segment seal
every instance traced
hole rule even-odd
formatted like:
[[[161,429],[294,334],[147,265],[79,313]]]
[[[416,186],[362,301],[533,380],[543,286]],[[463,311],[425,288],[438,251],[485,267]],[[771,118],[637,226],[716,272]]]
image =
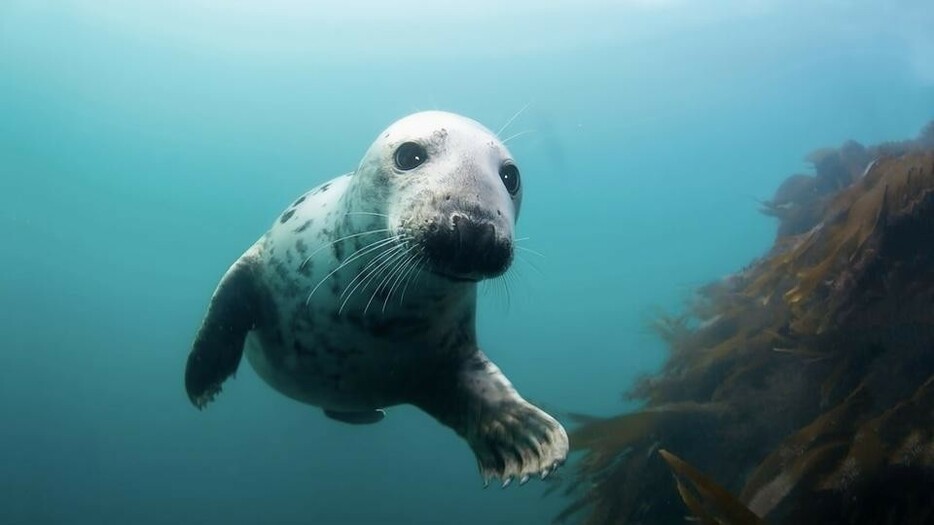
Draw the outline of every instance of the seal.
[[[522,398],[496,365],[478,348],[475,324],[477,283],[506,273],[514,258],[514,230],[523,195],[519,169],[502,141],[476,121],[454,114],[434,111],[412,114],[392,124],[372,143],[355,172],[335,178],[302,195],[277,218],[268,232],[235,261],[217,286],[188,357],[184,383],[191,402],[200,410],[216,397],[224,381],[236,371],[244,352],[260,377],[274,389],[295,400],[322,408],[327,417],[351,424],[376,423],[384,417],[386,406],[413,404],[462,436],[474,451],[485,484],[497,477],[506,487],[514,478],[524,484],[533,474],[543,478],[565,462],[569,439],[563,427],[551,416]]]

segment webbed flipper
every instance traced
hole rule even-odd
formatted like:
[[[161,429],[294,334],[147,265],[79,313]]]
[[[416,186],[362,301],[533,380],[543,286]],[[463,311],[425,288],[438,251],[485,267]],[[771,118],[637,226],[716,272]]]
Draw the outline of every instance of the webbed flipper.
[[[477,352],[448,373],[439,372],[436,376],[438,380],[423,386],[423,391],[417,392],[415,404],[444,424],[452,428],[468,442],[474,452],[485,484],[493,478],[501,479],[505,488],[515,478],[522,484],[532,476],[545,477],[566,461],[569,445],[567,433],[557,420],[525,400],[519,395],[496,365],[489,361],[481,351]]]
[[[248,252],[233,264],[221,280],[213,295],[208,309],[188,357],[185,375],[185,387],[191,402],[199,409],[204,408],[221,390],[222,383],[237,370],[242,355],[246,335],[258,324],[260,308],[260,296],[255,273],[254,255]]]
[[[368,424],[374,424],[385,418],[385,410],[379,409],[368,411],[347,412],[339,411],[334,411],[325,409],[324,412],[327,417],[340,422],[357,425]]]

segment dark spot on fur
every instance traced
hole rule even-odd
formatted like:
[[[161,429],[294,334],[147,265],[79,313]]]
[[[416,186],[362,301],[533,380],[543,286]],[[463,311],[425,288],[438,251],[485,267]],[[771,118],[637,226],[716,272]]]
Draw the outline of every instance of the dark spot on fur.
[[[281,259],[272,258],[270,262],[277,275],[283,280],[287,280],[289,276],[289,271],[285,264]]]
[[[469,337],[466,331],[462,329],[454,330],[455,336],[453,341],[449,347],[451,349],[459,349],[464,347],[468,343]]]
[[[286,222],[294,215],[295,211],[296,210],[290,209],[283,213],[283,214],[280,219],[280,223],[284,224]]]
[[[301,225],[293,230],[294,233],[299,233],[303,232],[309,228],[312,225],[313,221],[312,219],[308,219]]]
[[[295,244],[295,248],[297,252],[303,256],[307,254],[307,245],[304,241],[303,239],[298,239]]]
[[[332,246],[335,257],[338,261],[342,261],[344,256],[344,244],[346,243],[341,242],[337,242]]]
[[[286,292],[286,296],[292,298],[296,297],[301,294],[302,289],[299,287],[297,282],[293,279],[288,281],[285,292]]]
[[[294,202],[293,207],[298,205],[305,201],[306,197],[306,196],[303,195]]]
[[[304,333],[311,332],[314,328],[315,324],[315,320],[310,310],[302,305],[302,307],[297,308],[293,314],[290,323],[289,328],[292,334],[306,332]]]
[[[478,372],[486,371],[487,367],[486,362],[482,360],[478,359],[472,359],[468,361],[468,370]]]
[[[326,183],[321,186],[315,190],[314,189],[313,195],[323,194],[323,193],[327,192],[331,185],[331,183]]]
[[[299,267],[299,273],[306,277],[311,277],[313,270],[313,262],[310,260],[305,260]]]

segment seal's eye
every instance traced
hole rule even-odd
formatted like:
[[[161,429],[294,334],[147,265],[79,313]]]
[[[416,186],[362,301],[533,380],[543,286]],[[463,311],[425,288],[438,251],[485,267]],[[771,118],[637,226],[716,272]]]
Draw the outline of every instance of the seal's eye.
[[[427,152],[423,146],[414,142],[406,142],[399,146],[394,155],[394,161],[397,168],[404,171],[409,171],[423,164],[427,158]]]
[[[502,165],[499,171],[499,174],[508,192],[514,196],[518,191],[520,187],[520,176],[518,168],[510,162],[507,162]]]

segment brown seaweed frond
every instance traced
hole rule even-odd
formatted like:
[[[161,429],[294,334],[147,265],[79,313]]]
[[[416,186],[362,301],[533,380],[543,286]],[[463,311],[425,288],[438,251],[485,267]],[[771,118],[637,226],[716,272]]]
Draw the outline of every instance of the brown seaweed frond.
[[[749,525],[764,524],[765,522],[729,492],[698,470],[680,458],[664,449],[659,449],[659,454],[668,465],[674,474],[678,492],[685,504],[696,518],[700,519],[702,523],[729,525]]]
[[[657,336],[673,351],[677,351],[689,337],[693,330],[690,325],[691,318],[688,314],[675,315],[663,313],[656,316],[649,321],[649,329]]]
[[[915,464],[923,467],[934,468],[934,463],[926,455],[928,449],[934,447],[934,426],[931,422],[934,411],[934,376],[931,376],[910,398],[902,401],[861,425],[853,438],[847,454],[834,471],[826,475],[820,484],[820,489],[852,490],[855,483],[871,479],[887,464]],[[927,420],[929,424],[916,424]]]
[[[867,390],[864,386],[859,386],[840,405],[818,417],[809,424],[783,441],[771,454],[762,461],[750,476],[740,495],[741,500],[749,503],[749,507],[760,516],[766,516],[802,481],[824,466],[827,461],[842,456],[850,437],[854,431],[854,419],[866,410],[871,400]]]
[[[604,449],[613,454],[617,454],[638,440],[645,438],[660,430],[667,420],[682,418],[688,415],[697,415],[701,414],[716,415],[726,410],[726,405],[719,403],[706,403],[684,402],[652,407],[636,412],[615,417],[593,420],[588,424],[571,432],[570,440],[574,449],[581,450],[597,450]]]

